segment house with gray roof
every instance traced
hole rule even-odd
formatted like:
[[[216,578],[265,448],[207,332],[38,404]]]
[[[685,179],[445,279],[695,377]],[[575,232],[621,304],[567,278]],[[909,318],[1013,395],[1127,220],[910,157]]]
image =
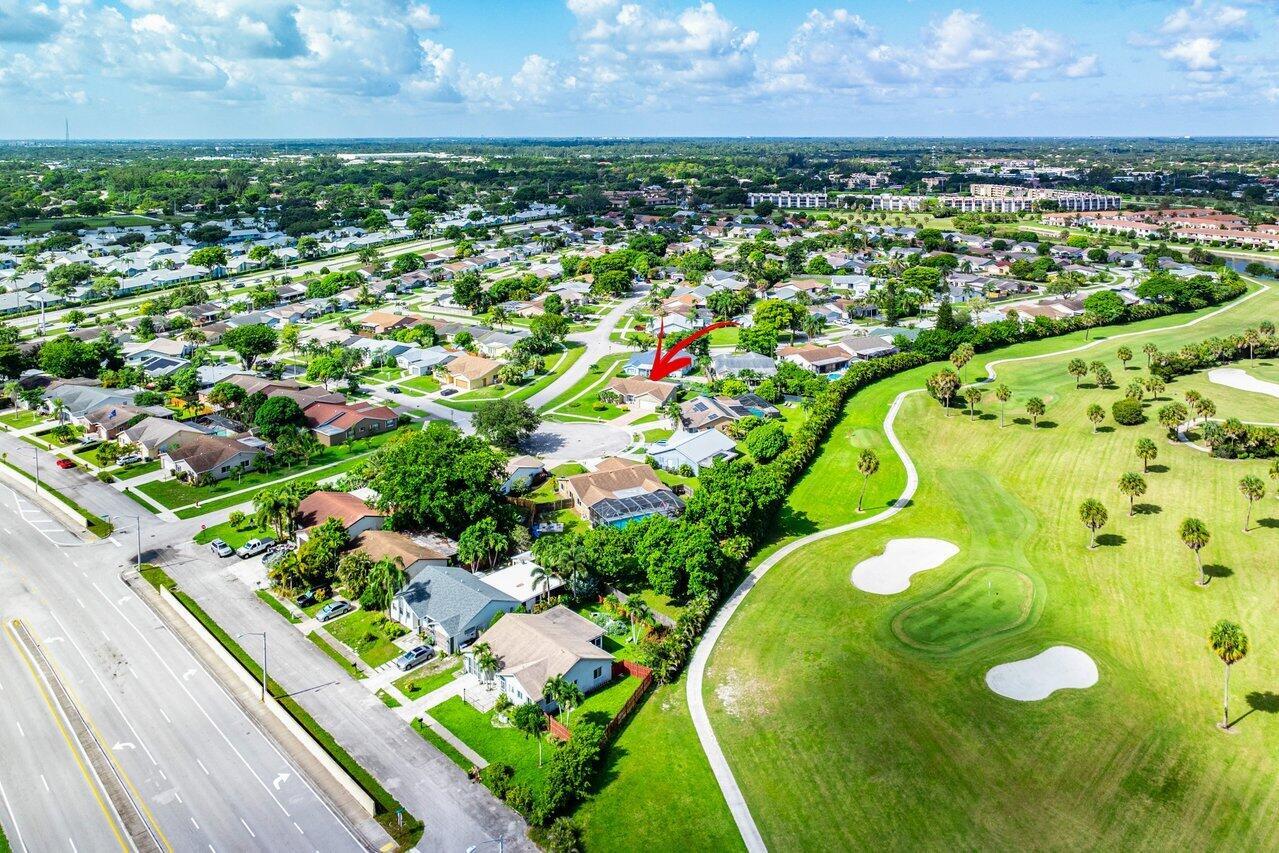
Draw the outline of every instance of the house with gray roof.
[[[389,611],[392,618],[409,629],[418,633],[450,654],[474,641],[489,625],[496,614],[514,611],[521,604],[510,596],[490,586],[466,570],[453,566],[428,565],[422,568],[394,597]]]

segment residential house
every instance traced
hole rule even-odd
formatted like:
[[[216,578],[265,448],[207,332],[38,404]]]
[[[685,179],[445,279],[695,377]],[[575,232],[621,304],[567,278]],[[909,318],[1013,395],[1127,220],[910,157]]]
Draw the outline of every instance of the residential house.
[[[712,428],[697,432],[680,431],[660,443],[650,446],[649,453],[660,467],[669,471],[678,471],[687,466],[695,473],[719,460],[730,460],[737,457],[736,443],[724,433]]]
[[[748,352],[743,353],[713,353],[711,360],[713,369],[716,376],[723,377],[734,376],[745,373],[762,379],[774,376],[777,371],[775,360],[767,356]]]
[[[534,577],[538,567],[530,552],[523,552],[514,556],[508,565],[500,569],[478,576],[483,582],[518,601],[521,607],[531,611],[538,600],[554,594],[564,586],[564,580],[553,574],[547,574],[539,579]]]
[[[352,547],[365,553],[375,562],[384,558],[389,558],[399,563],[411,579],[426,568],[448,566],[457,551],[457,544],[443,536],[433,535],[410,535],[402,532],[371,529],[361,533],[353,539]]]
[[[545,710],[553,710],[556,703],[544,696],[543,688],[550,679],[558,676],[576,685],[583,694],[588,694],[612,681],[613,656],[603,649],[603,629],[561,604],[537,614],[509,614],[501,618],[476,641],[485,644],[497,659],[499,668],[492,675],[502,693],[517,705],[534,702]],[[464,664],[465,671],[486,677],[490,674],[480,673],[474,654],[467,654]]]
[[[206,477],[214,481],[223,480],[239,471],[248,471],[258,457],[270,452],[265,443],[249,435],[229,437],[196,433],[177,433],[160,452],[161,469],[183,479],[194,480]]]
[[[771,418],[780,417],[779,410],[757,395],[748,393],[736,398],[724,396],[713,396],[702,395],[680,404],[680,420],[682,429],[689,432],[697,432],[713,429],[723,429],[736,421],[746,417]]]
[[[851,355],[862,360],[887,356],[896,353],[899,349],[889,340],[875,335],[850,335],[836,342],[835,347],[842,349]]]
[[[816,374],[826,374],[843,370],[847,367],[851,359],[849,352],[839,347],[810,346],[800,347],[784,347],[778,350],[778,356]]]
[[[621,398],[622,404],[635,411],[654,412],[666,405],[677,393],[679,386],[675,383],[651,380],[639,377],[617,377],[609,382],[607,389],[615,393]]]
[[[629,359],[622,373],[628,376],[636,376],[648,378],[650,374],[655,355],[654,351],[634,353]],[[683,376],[691,371],[691,364],[672,371],[669,375],[673,377]]]
[[[86,437],[92,437],[102,441],[112,441],[129,426],[149,417],[161,419],[173,417],[173,412],[162,406],[112,405],[104,406],[86,414]]]
[[[331,518],[338,519],[349,537],[354,538],[367,531],[381,529],[386,517],[384,513],[374,509],[358,497],[350,493],[330,491],[318,491],[309,495],[299,503],[296,513],[300,539],[307,539],[307,531]]]
[[[420,318],[410,314],[401,315],[380,311],[374,311],[367,315],[359,321],[361,332],[377,335],[384,334],[392,331],[413,326],[420,322]]]
[[[348,403],[314,402],[304,408],[303,413],[307,427],[315,434],[320,443],[326,446],[338,446],[355,439],[366,438],[394,430],[398,422],[396,414],[389,407],[366,402]]]
[[[516,599],[496,589],[466,570],[449,565],[428,565],[423,568],[395,595],[390,608],[390,616],[411,631],[417,632],[432,644],[448,653],[454,653],[474,641],[499,613],[509,613],[520,605]],[[374,535],[370,532],[362,535],[361,539]]]
[[[530,333],[526,329],[508,332],[496,330],[487,331],[475,337],[474,343],[480,354],[488,358],[500,358],[508,356],[516,344],[521,340],[530,337]]]
[[[496,382],[503,363],[485,357],[467,354],[461,354],[447,363],[445,367],[448,383],[464,390],[472,390],[485,387]]]
[[[116,438],[121,444],[132,448],[144,459],[149,460],[158,458],[163,449],[173,443],[176,437],[186,433],[207,434],[207,430],[186,421],[174,420],[170,417],[147,416],[116,434]]]
[[[617,527],[657,514],[675,517],[683,511],[683,502],[658,477],[651,467],[643,463],[611,456],[600,462],[595,471],[559,479],[556,486],[562,495],[572,500],[574,511],[594,525],[606,524]]]
[[[506,494],[515,489],[526,490],[547,472],[542,461],[535,456],[521,455],[513,457],[507,461],[505,468],[506,477],[501,487],[501,493]]]

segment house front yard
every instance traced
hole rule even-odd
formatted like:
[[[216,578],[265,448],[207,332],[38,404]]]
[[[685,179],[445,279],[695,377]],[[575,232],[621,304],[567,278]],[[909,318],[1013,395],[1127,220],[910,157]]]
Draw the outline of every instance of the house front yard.
[[[205,486],[198,486],[175,479],[154,480],[137,486],[138,490],[167,508],[172,509],[210,501],[233,493],[269,485],[277,481],[314,471],[321,476],[330,476],[344,472],[339,469],[340,463],[353,462],[379,447],[395,433],[391,432],[346,445],[328,448],[313,458],[309,465],[303,464],[263,472],[251,470],[239,477],[233,476]],[[253,494],[245,493],[243,500],[250,500]],[[326,466],[335,466],[325,471]]]
[[[514,783],[527,785],[536,792],[540,792],[544,777],[543,769],[539,767],[537,742],[511,727],[497,727],[492,724],[494,712],[481,713],[457,695],[426,712],[491,764],[507,764],[515,770]],[[549,758],[554,748],[550,743],[542,746],[543,763]]]
[[[44,423],[50,420],[41,414],[32,410],[16,410],[0,415],[0,422],[15,430],[24,429]]]
[[[377,668],[399,656],[402,650],[392,641],[406,633],[406,629],[380,612],[362,609],[325,624],[325,629],[330,635],[356,652],[362,660],[372,668]]]
[[[410,700],[415,700],[453,682],[463,665],[459,659],[450,662],[446,659],[440,667],[429,664],[394,681],[394,686]]]
[[[220,524],[205,528],[196,534],[193,539],[197,544],[206,545],[214,539],[221,539],[234,549],[240,547],[251,539],[256,538],[274,541],[277,535],[271,528],[259,526],[248,520],[237,528],[228,521]]]

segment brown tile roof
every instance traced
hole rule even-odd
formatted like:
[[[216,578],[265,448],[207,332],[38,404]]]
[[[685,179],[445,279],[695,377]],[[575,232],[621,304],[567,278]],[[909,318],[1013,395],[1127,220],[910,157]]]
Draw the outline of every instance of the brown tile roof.
[[[337,518],[348,528],[362,519],[370,516],[384,517],[383,513],[370,507],[357,497],[345,492],[317,491],[303,499],[298,506],[297,515],[299,526],[305,529],[321,524],[329,518]]]
[[[455,550],[451,554],[446,548],[424,544],[416,539],[400,532],[379,530],[370,530],[362,533],[353,540],[353,547],[367,554],[372,560],[377,561],[387,557],[401,561],[406,568],[419,560],[445,560],[452,556]]]
[[[673,383],[649,380],[641,377],[616,377],[606,387],[625,397],[649,396],[655,399],[659,405],[668,401],[679,387]]]
[[[569,492],[578,496],[582,503],[589,507],[601,501],[615,497],[621,492],[636,490],[651,493],[668,489],[650,466],[642,462],[611,457],[600,462],[595,471],[565,478],[560,481]]]
[[[465,378],[472,381],[486,377],[494,373],[501,368],[501,362],[476,355],[464,354],[447,363],[446,368],[452,376]]]

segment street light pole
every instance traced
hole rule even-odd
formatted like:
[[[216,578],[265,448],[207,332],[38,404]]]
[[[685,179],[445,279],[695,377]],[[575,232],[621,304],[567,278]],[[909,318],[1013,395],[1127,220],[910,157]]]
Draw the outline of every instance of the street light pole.
[[[266,700],[268,675],[267,648],[267,636],[265,631],[257,632],[250,631],[248,632],[242,632],[236,635],[237,638],[250,635],[256,636],[260,636],[262,640],[262,667],[261,690],[261,700],[264,704]]]

